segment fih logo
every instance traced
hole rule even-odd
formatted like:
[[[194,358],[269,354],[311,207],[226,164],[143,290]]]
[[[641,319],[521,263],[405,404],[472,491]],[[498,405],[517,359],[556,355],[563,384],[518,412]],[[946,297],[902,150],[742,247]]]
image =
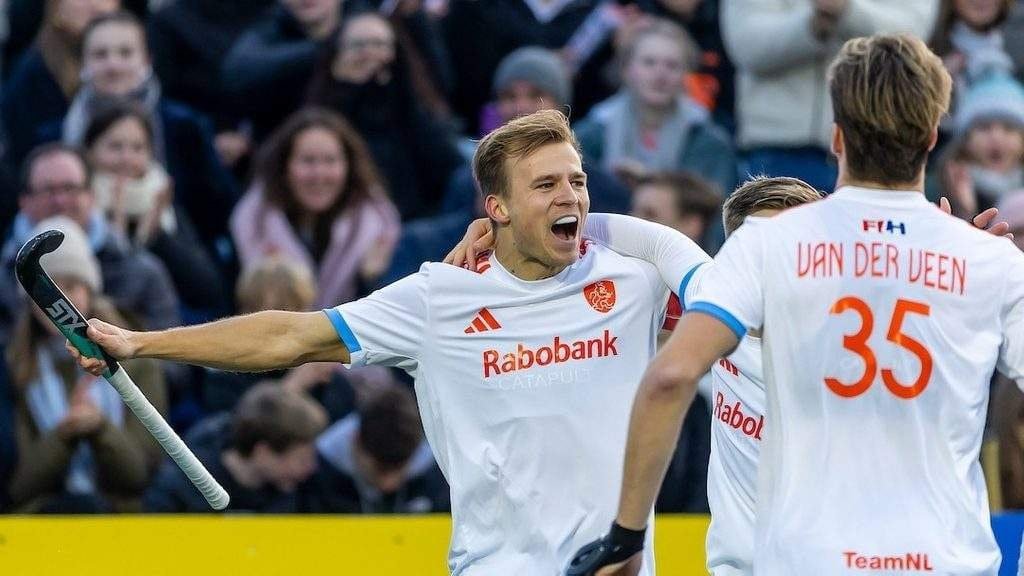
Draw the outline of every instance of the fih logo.
[[[79,321],[79,317],[75,312],[70,304],[65,300],[62,299],[55,302],[53,306],[46,308],[47,314],[59,325],[71,330],[80,327],[88,326],[84,320]]]
[[[891,234],[896,234],[898,230],[900,235],[906,235],[906,225],[902,222],[895,222],[891,220],[872,220],[864,219],[862,222],[862,230],[865,232],[875,232],[880,233],[887,232]]]
[[[603,280],[593,283],[585,287],[583,292],[585,298],[590,306],[597,311],[601,313],[606,313],[612,310],[616,301],[616,295],[615,286],[613,282],[609,280]]]

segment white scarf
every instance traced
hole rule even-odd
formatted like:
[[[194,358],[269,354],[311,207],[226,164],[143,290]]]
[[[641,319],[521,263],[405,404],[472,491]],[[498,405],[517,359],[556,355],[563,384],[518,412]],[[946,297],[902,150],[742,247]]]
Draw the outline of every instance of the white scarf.
[[[97,111],[114,102],[137,102],[148,114],[153,133],[152,144],[154,158],[161,163],[166,163],[166,152],[164,146],[163,125],[157,108],[162,97],[162,88],[156,76],[149,69],[137,88],[122,96],[99,95],[90,83],[84,84],[71,103],[62,125],[62,139],[65,144],[76,146],[83,146],[86,131]]]

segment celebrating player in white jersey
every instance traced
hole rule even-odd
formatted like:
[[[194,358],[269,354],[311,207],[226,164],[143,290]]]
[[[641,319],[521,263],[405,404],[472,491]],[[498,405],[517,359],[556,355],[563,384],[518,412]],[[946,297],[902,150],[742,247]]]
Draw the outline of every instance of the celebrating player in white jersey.
[[[712,421],[711,454],[708,470],[708,499],[712,517],[707,536],[707,568],[715,576],[749,576],[752,572],[757,470],[761,443],[765,430],[765,404],[760,331],[750,330],[741,338],[737,347],[729,356],[718,361],[711,368]],[[759,177],[746,182],[729,197],[723,207],[723,217],[727,236],[736,231],[748,216],[769,217],[789,208],[818,200],[821,196],[813,187],[798,179],[782,177],[771,178]],[[702,266],[691,281],[690,293],[698,289],[711,266]]]
[[[633,408],[621,500],[615,530],[579,553],[573,573],[603,574],[638,550],[617,535],[644,526],[675,441],[682,415],[692,398],[698,379],[751,329],[762,329],[767,408],[759,471],[754,570],[757,575],[918,574],[995,575],[1001,558],[991,530],[985,487],[978,460],[991,374],[995,367],[1020,383],[1024,376],[1024,257],[1009,241],[983,233],[929,205],[922,194],[926,156],[936,141],[938,123],[949,103],[950,79],[942,64],[920,40],[903,34],[849,40],[830,69],[829,82],[836,121],[832,147],[839,160],[838,190],[828,199],[790,210],[772,219],[750,219],[727,243],[704,278],[694,304],[648,370]]]
[[[413,376],[426,435],[451,487],[453,528],[448,567],[457,575],[557,575],[578,546],[598,536],[613,519],[621,474],[596,474],[603,469],[621,471],[631,403],[640,382],[638,369],[653,357],[669,293],[654,267],[579,238],[590,207],[578,147],[564,114],[544,110],[513,121],[482,139],[474,159],[474,172],[485,197],[487,214],[497,227],[495,249],[477,272],[442,264],[425,264],[420,271],[363,299],[315,313],[264,312],[193,327],[150,333],[131,332],[93,320],[87,334],[116,358],[153,357],[240,371],[268,370],[313,361],[339,361],[355,365],[376,364],[403,368]],[[676,279],[710,258],[679,233],[669,240]],[[102,370],[102,362],[79,357],[80,365],[96,374]],[[653,575],[653,553],[649,544],[643,573]],[[622,531],[619,536],[643,542],[645,533]]]

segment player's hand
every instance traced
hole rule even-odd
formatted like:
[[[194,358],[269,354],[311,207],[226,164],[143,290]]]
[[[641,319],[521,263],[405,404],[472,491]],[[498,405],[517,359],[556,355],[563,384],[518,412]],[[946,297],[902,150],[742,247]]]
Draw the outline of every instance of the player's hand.
[[[995,221],[999,214],[997,207],[992,207],[976,215],[972,220],[973,225],[980,229],[985,230],[991,234],[1005,237],[1012,240],[1014,238],[1013,234],[1009,232],[1010,228],[1009,224],[1004,221]],[[946,197],[940,197],[939,206],[941,210],[948,214],[952,214],[951,204]]]
[[[87,331],[88,338],[98,345],[108,354],[116,359],[121,360],[133,358],[138,353],[138,333],[126,330],[97,319],[90,319]],[[102,359],[90,358],[84,356],[68,342],[65,347],[82,369],[96,376],[101,376],[107,368],[106,364]]]
[[[492,248],[494,241],[490,220],[486,218],[481,218],[475,220],[470,224],[464,237],[448,254],[444,259],[444,263],[476,271],[476,255]]]
[[[641,554],[644,544],[645,529],[638,531],[625,529],[614,522],[608,534],[582,547],[574,556],[566,570],[566,576],[636,576],[639,572],[642,562]]]

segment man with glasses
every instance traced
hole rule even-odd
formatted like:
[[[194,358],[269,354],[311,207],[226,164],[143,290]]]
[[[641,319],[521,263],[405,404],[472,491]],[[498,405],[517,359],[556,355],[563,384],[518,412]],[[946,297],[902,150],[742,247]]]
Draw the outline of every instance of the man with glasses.
[[[1,253],[4,271],[0,284],[0,341],[5,342],[9,329],[22,307],[15,283],[14,260],[19,248],[29,239],[36,224],[46,218],[61,214],[72,219],[84,230],[99,261],[107,294],[121,310],[129,314],[142,325],[150,329],[162,329],[179,324],[178,299],[166,269],[157,258],[142,248],[132,246],[124,237],[109,225],[105,216],[97,205],[95,195],[89,186],[90,172],[84,156],[75,148],[56,143],[40,146],[30,153],[23,166],[18,203],[19,208]]]

